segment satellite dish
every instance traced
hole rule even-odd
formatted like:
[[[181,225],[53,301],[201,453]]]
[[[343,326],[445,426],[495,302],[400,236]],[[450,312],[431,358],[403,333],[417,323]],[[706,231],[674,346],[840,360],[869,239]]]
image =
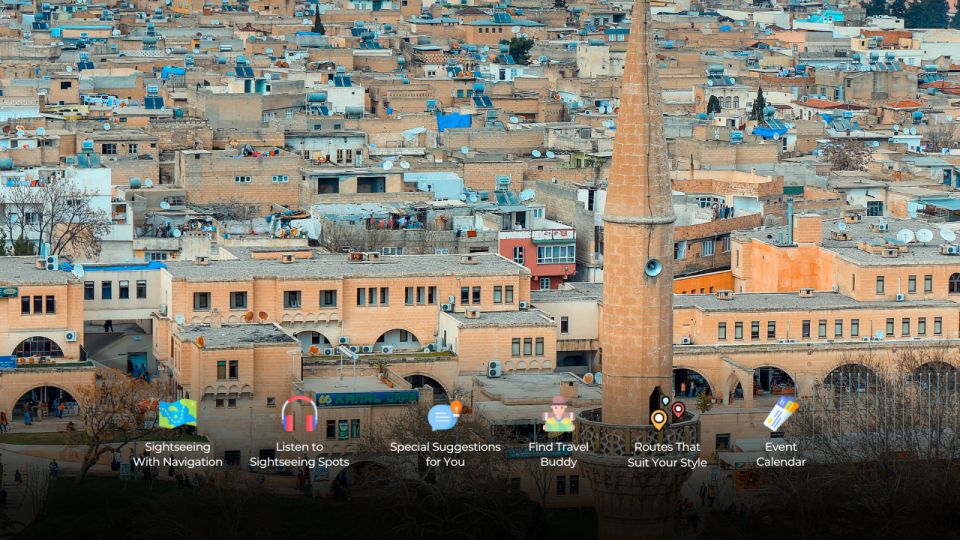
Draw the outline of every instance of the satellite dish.
[[[465,202],[467,201],[467,197],[465,194],[461,194],[459,197],[459,200]]]
[[[900,241],[904,243],[909,243],[913,241],[915,237],[914,231],[907,229],[902,229],[897,233],[896,238]]]
[[[933,239],[933,234],[931,230],[927,229],[921,229],[916,232],[916,237],[917,241],[924,243],[929,242]]]
[[[520,31],[520,27],[518,26],[512,26],[511,28],[511,32],[515,34],[519,33]]]
[[[152,179],[147,178],[147,179],[144,180],[143,185],[146,188],[150,188],[154,186]]]
[[[399,164],[400,168],[405,170],[410,169],[410,163],[406,161],[400,161]]]
[[[598,372],[594,374],[594,379],[597,385],[602,385],[602,372]]]
[[[78,263],[78,264],[74,265],[72,272],[74,276],[78,278],[82,278],[84,276],[85,272],[84,268],[83,268],[82,264]]]
[[[917,132],[916,128],[912,127],[910,127],[909,130],[910,135],[916,135],[917,133]]]
[[[266,321],[268,317],[268,315],[266,312],[262,311],[261,310],[258,314],[258,318],[262,321]]]
[[[487,53],[490,51],[490,47],[485,45],[480,50],[481,53]]]
[[[512,124],[518,124],[520,119],[515,116],[511,116],[508,121]]]
[[[942,239],[948,242],[954,242],[957,238],[956,234],[953,230],[949,229],[939,229],[939,233]]]
[[[842,222],[838,223],[838,230],[842,232],[846,230],[847,228],[846,224]]]
[[[878,340],[878,341],[883,339],[884,335],[884,331],[882,330],[878,330],[875,334],[875,339]]]
[[[587,384],[592,384],[594,381],[594,375],[591,373],[587,373],[583,375],[583,381]]]
[[[388,170],[392,169],[393,165],[392,161],[385,161],[381,163],[381,168],[384,170]]]
[[[534,198],[536,194],[535,190],[531,189],[527,189],[520,192],[519,197],[521,201],[526,201],[530,200]]]
[[[541,152],[538,150],[534,149],[531,153],[534,158],[538,158],[541,157]]]
[[[477,203],[479,199],[476,193],[470,193],[468,197],[468,202],[473,203]]]
[[[244,321],[246,322],[250,322],[254,319],[254,314],[251,310],[251,312],[246,312],[243,317]]]
[[[111,129],[111,125],[108,123],[104,123],[102,127],[104,129],[102,130],[108,131]]]
[[[173,238],[177,238],[181,237],[182,233],[179,229],[173,229],[172,234]]]
[[[460,150],[461,154],[467,155],[469,152],[470,151],[468,146],[461,146]]]
[[[555,154],[555,153],[551,151],[546,151],[545,156],[550,159],[552,159],[557,156]]]
[[[159,207],[163,210],[168,210],[172,207],[171,206],[168,201],[162,201],[159,203]]]
[[[196,344],[198,348],[203,348],[205,344],[205,340],[202,336],[198,336],[196,339]]]
[[[66,67],[65,65],[65,71],[69,73],[72,72],[73,68],[71,65],[67,65]]]
[[[953,119],[952,115],[946,115],[945,118],[946,122],[950,123],[951,121],[952,123]]]
[[[736,81],[734,77],[730,77],[730,79],[729,79],[731,84],[736,84]]]
[[[893,130],[896,132],[900,131],[901,127],[899,124],[894,124],[893,126]]]
[[[182,315],[177,315],[175,319],[176,323],[179,325],[183,325],[185,322],[185,317]]]

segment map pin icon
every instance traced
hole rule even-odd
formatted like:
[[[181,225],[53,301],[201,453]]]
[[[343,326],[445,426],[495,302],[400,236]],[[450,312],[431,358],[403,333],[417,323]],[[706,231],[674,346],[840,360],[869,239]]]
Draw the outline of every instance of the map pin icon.
[[[684,403],[680,402],[675,402],[672,407],[673,414],[678,419],[682,417],[685,411],[685,407]]]

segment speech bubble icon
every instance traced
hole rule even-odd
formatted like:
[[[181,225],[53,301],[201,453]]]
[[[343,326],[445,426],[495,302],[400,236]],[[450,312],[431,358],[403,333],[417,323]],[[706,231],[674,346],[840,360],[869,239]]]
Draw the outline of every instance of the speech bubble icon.
[[[451,429],[453,427],[457,424],[457,419],[454,415],[450,405],[446,404],[432,406],[428,413],[428,421],[434,431]]]

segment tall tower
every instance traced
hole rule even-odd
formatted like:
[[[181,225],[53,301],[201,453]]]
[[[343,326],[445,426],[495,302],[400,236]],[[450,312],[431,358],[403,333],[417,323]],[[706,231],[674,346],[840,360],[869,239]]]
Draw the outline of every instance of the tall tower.
[[[659,396],[672,394],[672,316],[674,216],[663,129],[660,90],[654,71],[657,64],[654,52],[648,0],[636,0],[620,97],[620,109],[605,207],[603,312],[600,333],[603,378],[602,409],[581,412],[576,435],[579,443],[587,443],[587,449],[576,453],[585,477],[590,481],[598,517],[600,538],[621,540],[629,538],[657,540],[672,538],[673,515],[682,486],[691,470],[678,467],[631,466],[628,458],[696,458],[699,453],[699,417],[689,412],[658,432],[650,423],[650,413],[660,407]]]

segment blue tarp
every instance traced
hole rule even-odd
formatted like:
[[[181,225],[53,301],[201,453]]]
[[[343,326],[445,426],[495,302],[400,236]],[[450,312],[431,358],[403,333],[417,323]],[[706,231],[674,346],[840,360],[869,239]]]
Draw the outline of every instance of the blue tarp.
[[[454,128],[471,128],[472,116],[458,113],[451,113],[443,115],[438,114],[437,119],[438,131],[442,133],[445,129]]]
[[[168,79],[172,76],[178,76],[185,75],[186,69],[181,67],[171,66],[164,66],[161,71],[161,79]]]
[[[770,138],[774,138],[778,135],[782,135],[787,132],[787,128],[781,129],[773,129],[766,127],[755,127],[751,133],[762,137],[766,139]]]

